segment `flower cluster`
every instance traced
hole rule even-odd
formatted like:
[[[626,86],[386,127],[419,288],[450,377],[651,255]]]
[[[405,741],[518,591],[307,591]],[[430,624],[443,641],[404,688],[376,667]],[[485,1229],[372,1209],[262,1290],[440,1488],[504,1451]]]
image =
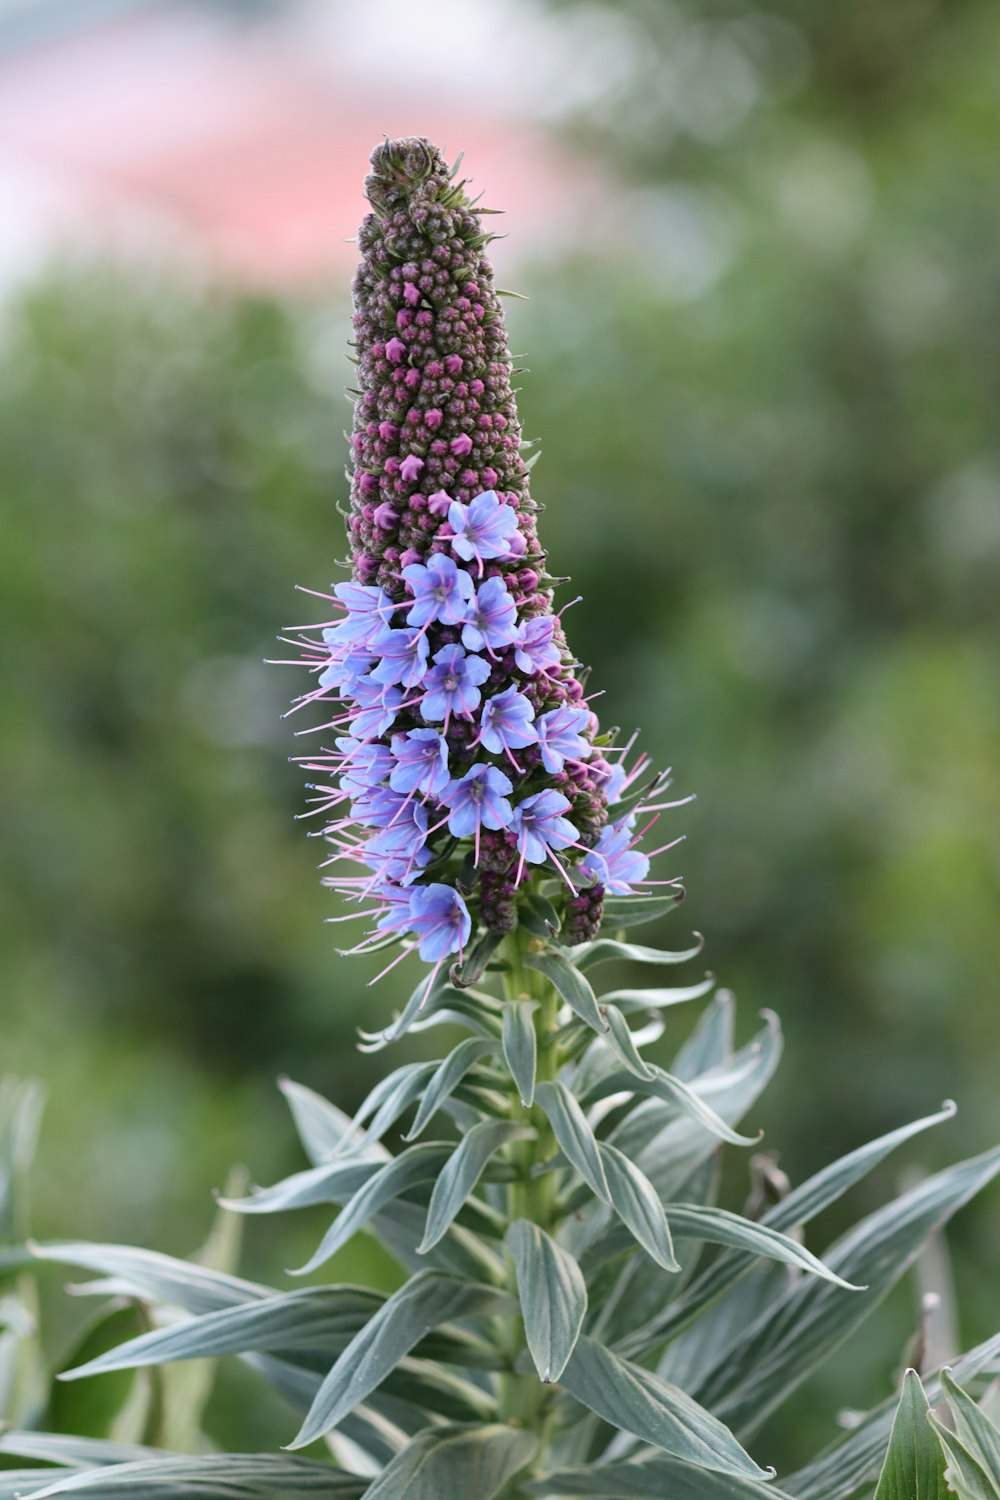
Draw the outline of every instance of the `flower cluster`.
[[[398,936],[434,965],[465,950],[476,922],[498,937],[516,925],[518,902],[531,882],[559,882],[565,940],[579,942],[599,926],[604,893],[627,894],[646,881],[649,859],[635,847],[637,813],[658,811],[647,798],[609,822],[608,809],[624,796],[644,764],[625,770],[625,754],[603,740],[566,642],[537,535],[513,393],[505,329],[479,218],[429,143],[410,139],[378,147],[366,188],[373,211],[362,226],[354,321],[361,385],[354,414],[351,532],[353,581],[337,585],[329,597],[338,615],[300,636],[319,684],[295,706],[323,699],[331,705],[335,744],[302,762],[330,779],[312,787],[333,851],[326,883],[355,899],[374,925],[364,947]]]

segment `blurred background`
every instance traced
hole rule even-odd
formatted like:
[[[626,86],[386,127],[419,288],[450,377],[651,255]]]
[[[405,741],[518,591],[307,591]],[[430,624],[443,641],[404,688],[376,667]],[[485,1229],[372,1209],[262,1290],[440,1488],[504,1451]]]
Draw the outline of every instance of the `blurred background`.
[[[2,1067],[49,1085],[35,1216],[38,1235],[125,1240],[187,1254],[209,1229],[212,1191],[239,1160],[263,1183],[301,1164],[274,1077],[286,1072],[353,1109],[386,1061],[353,1052],[355,1027],[382,1025],[414,976],[365,988],[375,964],[341,959],[302,823],[293,727],[278,717],[298,685],[289,671],[263,665],[281,625],[311,617],[294,584],[327,588],[342,557],[349,293],[368,152],[382,134],[427,133],[464,162],[510,237],[495,244],[498,281],[530,297],[509,307],[513,348],[528,353],[521,415],[544,449],[534,480],[553,566],[585,595],[568,622],[612,723],[642,726],[645,749],[699,800],[674,817],[689,900],[654,939],[706,932],[708,963],[739,995],[743,1036],[767,1006],[780,1012],[789,1042],[781,1074],[754,1116],[793,1178],[953,1095],[960,1116],[908,1155],[932,1169],[1000,1138],[997,883],[1000,519],[992,414],[995,323],[995,15],[987,0],[832,0],[579,0],[305,0],[283,3],[0,0],[0,614],[5,642],[0,681]],[[828,1433],[831,1412],[888,1395],[917,1315],[906,1287],[761,1441],[767,1461],[790,1464]],[[1000,1327],[997,1193],[963,1212],[951,1233],[966,1344]],[[319,1223],[308,1215],[250,1226],[247,1273],[274,1280],[309,1252]],[[260,1410],[234,1374],[214,1417],[217,1436],[242,1447],[288,1439],[288,1416]],[[824,1218],[815,1245],[894,1190],[898,1164]],[[391,1275],[373,1242],[359,1239],[334,1270],[344,1280]],[[55,1340],[72,1314],[53,1296]]]

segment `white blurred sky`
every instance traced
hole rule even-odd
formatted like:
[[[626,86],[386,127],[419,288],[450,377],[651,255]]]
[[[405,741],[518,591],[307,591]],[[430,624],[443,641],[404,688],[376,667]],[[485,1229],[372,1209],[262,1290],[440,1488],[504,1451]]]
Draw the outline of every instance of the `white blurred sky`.
[[[275,5],[198,3],[194,0],[0,0],[0,284],[29,275],[54,253],[110,247],[146,259],[176,258],[230,277],[284,286],[340,273],[356,254],[349,243],[363,210],[361,184],[369,151],[382,134],[426,133],[453,155],[462,150],[487,203],[505,209],[521,252],[566,232],[598,190],[593,172],[561,153],[545,125],[567,107],[605,89],[630,62],[628,37],[598,11],[554,19],[528,0],[374,0],[291,0]],[[508,254],[501,242],[496,256],[501,274]]]

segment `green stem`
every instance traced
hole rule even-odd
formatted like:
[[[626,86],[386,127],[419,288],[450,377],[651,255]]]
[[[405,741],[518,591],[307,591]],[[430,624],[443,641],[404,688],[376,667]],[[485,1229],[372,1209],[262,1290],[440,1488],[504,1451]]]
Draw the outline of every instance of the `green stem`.
[[[512,1144],[509,1156],[518,1173],[508,1190],[507,1220],[526,1219],[549,1231],[554,1230],[557,1213],[556,1186],[553,1173],[533,1177],[533,1168],[556,1153],[556,1143],[548,1119],[537,1105],[525,1108],[512,1085],[511,1116],[533,1126],[535,1137]],[[551,983],[524,962],[533,938],[521,928],[505,940],[503,955],[508,965],[504,977],[505,996],[510,1001],[536,1002],[532,1018],[537,1038],[537,1081],[555,1080],[561,1063],[556,1035],[559,998]],[[515,1374],[514,1367],[526,1348],[523,1321],[517,1314],[503,1320],[502,1338],[509,1369],[500,1379],[499,1418],[523,1426],[536,1434],[539,1455],[544,1443],[551,1392],[533,1371]],[[512,1257],[505,1255],[509,1287],[516,1295],[516,1281]]]

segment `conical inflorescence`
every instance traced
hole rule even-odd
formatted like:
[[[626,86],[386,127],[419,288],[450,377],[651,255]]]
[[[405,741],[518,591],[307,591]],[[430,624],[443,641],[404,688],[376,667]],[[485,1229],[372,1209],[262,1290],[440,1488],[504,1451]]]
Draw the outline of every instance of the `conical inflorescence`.
[[[514,395],[505,325],[480,216],[434,145],[415,138],[382,143],[374,152],[365,190],[372,208],[361,226],[353,321],[359,381],[351,442],[351,580],[333,588],[334,618],[298,634],[319,684],[294,706],[324,701],[331,713],[320,727],[333,741],[302,762],[329,779],[311,787],[331,850],[325,882],[354,901],[371,925],[360,952],[397,938],[437,967],[481,937],[485,947],[517,926],[519,909],[542,896],[568,944],[586,940],[599,926],[605,892],[628,895],[648,879],[648,858],[635,848],[640,815],[655,818],[662,778],[633,793],[644,760],[626,769],[625,748],[613,748],[590,708],[553,601],[553,584],[538,537]]]

